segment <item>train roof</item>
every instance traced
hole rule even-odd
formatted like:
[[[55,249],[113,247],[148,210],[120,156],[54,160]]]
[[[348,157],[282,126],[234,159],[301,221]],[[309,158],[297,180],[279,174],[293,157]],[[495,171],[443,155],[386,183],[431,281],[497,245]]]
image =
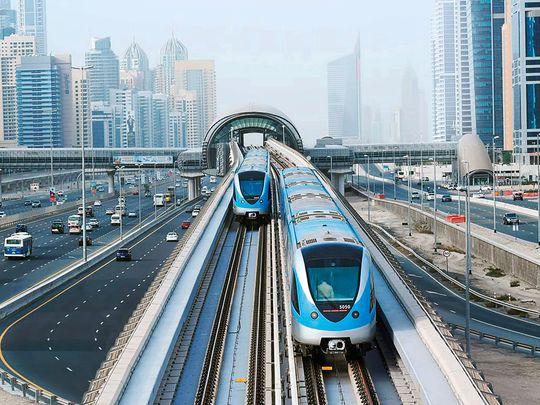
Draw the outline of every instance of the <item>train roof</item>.
[[[336,204],[312,169],[303,167],[286,169],[282,171],[282,180],[285,185],[284,191],[288,204],[290,220],[294,230],[298,248],[317,242],[341,242],[357,244],[361,244],[361,242]]]
[[[247,152],[241,165],[238,170],[238,173],[249,171],[260,171],[265,173],[269,171],[269,155],[267,149],[252,149]]]

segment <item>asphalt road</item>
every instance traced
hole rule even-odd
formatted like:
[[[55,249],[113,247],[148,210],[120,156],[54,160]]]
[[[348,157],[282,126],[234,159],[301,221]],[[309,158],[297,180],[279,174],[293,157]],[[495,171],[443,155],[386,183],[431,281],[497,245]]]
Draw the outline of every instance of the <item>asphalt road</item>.
[[[43,208],[51,206],[48,195],[40,194],[37,196],[28,196],[22,200],[18,200],[2,201],[2,207],[0,207],[0,211],[4,211],[7,217],[13,215],[31,211],[37,213],[39,212],[40,208],[33,208],[29,205],[24,205],[25,201],[41,201],[41,208]],[[80,190],[74,190],[65,193],[67,197],[67,201],[70,202],[75,201],[80,198]],[[97,196],[103,195],[102,196],[106,195],[106,193],[97,193]]]
[[[31,307],[23,310],[2,322],[1,326],[4,331],[0,339],[0,357],[5,366],[16,374],[51,392],[72,401],[80,402],[85,391],[115,340],[148,287],[177,243],[164,241],[166,233],[175,230],[181,235],[180,223],[191,215],[181,212],[151,232],[147,232],[131,244],[134,259],[130,262],[116,262],[114,257],[102,264],[93,268],[79,279],[68,284],[45,296]]]
[[[391,248],[392,252],[419,289],[423,292],[424,296],[434,305],[437,311],[447,323],[465,326],[465,299],[446,287],[395,249]],[[498,336],[527,344],[533,344],[540,348],[540,325],[524,319],[506,315],[502,313],[471,302],[471,328]]]
[[[538,242],[538,235],[537,218],[520,215],[520,223],[517,228],[507,225],[503,225],[502,220],[504,214],[509,211],[498,208],[496,210],[496,227],[498,232],[531,242]],[[493,230],[493,208],[474,203],[475,198],[471,198],[471,218],[472,222],[488,229]],[[408,199],[408,193],[406,189],[399,187],[399,185],[407,185],[407,183],[398,183],[396,187],[396,193],[394,197],[394,185],[387,182],[384,186],[384,193],[387,199],[395,199],[406,202]],[[456,199],[455,201],[442,203],[440,197],[437,201],[437,211],[450,215],[461,213],[464,214],[464,202],[458,203]],[[370,188],[372,192],[379,193],[383,193],[383,184],[382,179],[370,179]],[[367,180],[365,176],[354,176],[354,185],[359,184],[363,188],[367,188]],[[429,206],[433,209],[433,201],[423,201],[424,206]],[[416,207],[420,207],[420,200],[414,199],[413,203]],[[447,190],[441,189],[437,189],[438,194],[447,194]],[[381,174],[372,168],[371,170],[372,174],[379,175]],[[424,187],[428,186],[432,188],[432,183],[427,183]],[[416,188],[416,180],[414,185]]]

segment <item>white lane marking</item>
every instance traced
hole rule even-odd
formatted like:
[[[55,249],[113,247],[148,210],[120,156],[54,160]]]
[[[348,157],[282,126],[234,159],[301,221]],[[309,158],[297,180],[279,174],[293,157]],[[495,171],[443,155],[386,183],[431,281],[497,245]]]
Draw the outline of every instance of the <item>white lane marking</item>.
[[[409,273],[408,276],[416,278],[418,278],[422,279],[424,277],[415,274]]]
[[[445,294],[433,291],[427,290],[425,292],[430,294],[442,296],[448,296]]]
[[[452,310],[450,310],[451,313],[456,314],[456,311]]]
[[[71,372],[73,371],[70,367],[66,367],[67,370]]]
[[[59,360],[59,359],[56,355],[55,358],[58,362]]]

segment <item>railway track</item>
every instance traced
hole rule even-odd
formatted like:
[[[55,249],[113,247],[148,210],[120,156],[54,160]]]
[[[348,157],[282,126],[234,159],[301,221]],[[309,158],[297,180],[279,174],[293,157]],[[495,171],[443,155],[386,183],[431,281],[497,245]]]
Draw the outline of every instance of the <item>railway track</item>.
[[[247,231],[246,226],[241,225],[238,232],[233,251],[233,258],[229,267],[222,292],[219,301],[215,320],[211,332],[211,336],[206,353],[203,367],[195,399],[195,404],[211,404],[215,402],[219,380],[220,368],[222,361],[224,348],[231,310],[234,295],[245,236]]]

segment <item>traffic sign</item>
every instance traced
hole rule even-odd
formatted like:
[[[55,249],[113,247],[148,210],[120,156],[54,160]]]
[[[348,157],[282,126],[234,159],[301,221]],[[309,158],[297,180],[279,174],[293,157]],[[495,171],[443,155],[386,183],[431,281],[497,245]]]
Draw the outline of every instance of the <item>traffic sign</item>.
[[[443,256],[445,257],[449,257],[450,256],[450,252],[448,250],[444,250],[443,252]]]

